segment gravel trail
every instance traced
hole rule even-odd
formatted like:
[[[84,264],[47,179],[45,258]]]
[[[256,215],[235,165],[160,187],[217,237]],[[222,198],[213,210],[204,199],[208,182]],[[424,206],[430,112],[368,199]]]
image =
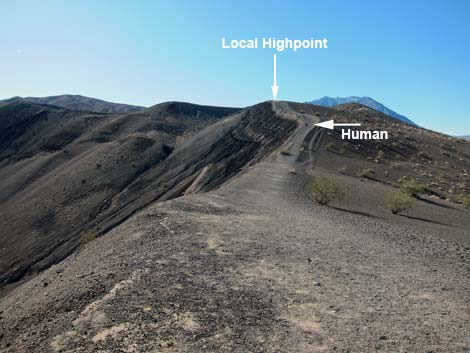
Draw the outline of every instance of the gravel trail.
[[[206,194],[195,194],[153,205],[59,264],[51,268],[12,292],[0,302],[0,352],[470,352],[470,250],[459,244],[427,236],[371,218],[316,205],[304,195],[303,184],[311,170],[314,155],[298,164],[298,156],[309,135],[321,139],[321,134],[311,132],[317,117],[300,117],[281,104],[274,109],[289,118],[306,119],[286,146],[290,148],[290,156],[278,153],[248,169],[217,190]]]

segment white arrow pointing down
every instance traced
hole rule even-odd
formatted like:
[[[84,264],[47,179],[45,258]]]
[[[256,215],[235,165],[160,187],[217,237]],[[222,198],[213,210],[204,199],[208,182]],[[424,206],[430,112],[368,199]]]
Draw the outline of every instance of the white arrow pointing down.
[[[276,73],[277,69],[277,59],[276,54],[274,54],[273,59],[273,72],[274,76],[272,90],[274,100],[276,100],[279,88],[279,87],[277,84],[277,77]]]

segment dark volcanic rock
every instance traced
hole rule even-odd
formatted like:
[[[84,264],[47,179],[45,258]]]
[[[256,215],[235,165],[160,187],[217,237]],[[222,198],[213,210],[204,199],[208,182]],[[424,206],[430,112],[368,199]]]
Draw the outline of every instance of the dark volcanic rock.
[[[44,269],[66,257],[86,239],[96,237],[119,224],[139,210],[155,201],[174,198],[187,192],[208,191],[220,185],[247,167],[264,158],[283,143],[298,124],[293,120],[284,119],[273,113],[271,103],[264,103],[239,111],[235,109],[192,105],[187,103],[171,102],[157,105],[145,111],[126,115],[93,115],[83,112],[72,112],[65,109],[16,101],[0,108],[2,147],[0,153],[3,157],[0,173],[3,177],[0,186],[2,240],[5,244],[1,250],[0,279],[3,285],[15,282],[27,275]]]
[[[2,244],[0,251],[0,286],[17,281],[25,275],[39,271],[62,259],[79,246],[81,236],[89,237],[90,228],[98,229],[109,206],[120,207],[112,200],[134,182],[168,158],[175,148],[190,136],[238,109],[208,107],[175,102],[156,106],[144,111],[124,115],[91,113],[80,111],[72,111],[54,106],[33,104],[19,99],[0,107],[0,237]]]
[[[68,191],[73,180],[81,186],[95,185],[88,195],[100,196],[98,215],[77,233],[73,226],[62,238],[61,249],[72,249],[80,234],[84,244],[80,250],[9,292],[0,301],[0,350],[7,352],[156,352],[397,352],[464,352],[470,346],[468,285],[470,258],[469,247],[454,240],[462,231],[468,242],[468,211],[446,200],[418,199],[408,217],[387,212],[384,195],[394,189],[393,182],[401,173],[425,180],[441,169],[448,174],[439,183],[462,181],[461,169],[468,170],[469,143],[404,124],[360,105],[347,105],[337,109],[284,102],[264,103],[239,111],[198,130],[189,123],[211,114],[209,108],[170,103],[158,107],[151,120],[116,117],[116,127],[108,121],[75,144],[87,147],[80,154],[68,143],[66,156],[78,155],[83,162],[100,152],[95,178],[79,169],[60,175],[46,190],[63,180]],[[392,139],[385,141],[341,141],[338,132],[314,127],[319,121],[333,118],[339,121],[360,120],[366,128],[389,129]],[[325,208],[306,196],[304,184],[319,175],[348,186],[345,198]],[[134,178],[122,164],[111,170],[107,158],[112,156],[114,163],[127,159],[128,151],[137,151],[128,161],[136,166]],[[36,227],[53,228],[62,215],[51,214],[38,223]],[[155,136],[157,128],[129,133],[149,124],[166,132]],[[356,174],[357,167],[373,170],[366,178]],[[111,198],[100,189],[118,184]],[[49,194],[37,192],[46,206]],[[74,164],[73,159],[64,161],[65,165]],[[189,124],[185,131],[178,123]],[[27,202],[29,193],[20,196]],[[42,234],[39,240],[51,240]],[[93,236],[105,232],[98,240]],[[40,262],[31,262],[37,269]]]

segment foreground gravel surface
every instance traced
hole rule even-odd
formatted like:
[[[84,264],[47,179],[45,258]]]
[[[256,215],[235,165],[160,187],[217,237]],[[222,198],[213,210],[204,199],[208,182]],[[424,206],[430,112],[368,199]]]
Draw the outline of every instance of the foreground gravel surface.
[[[156,204],[135,216],[105,236],[88,244],[79,252],[19,287],[0,301],[0,352],[470,352],[470,250],[459,244],[421,234],[371,218],[316,205],[305,197],[302,187],[306,177],[291,172],[293,157],[277,155],[252,167],[216,192],[186,196],[172,201]]]

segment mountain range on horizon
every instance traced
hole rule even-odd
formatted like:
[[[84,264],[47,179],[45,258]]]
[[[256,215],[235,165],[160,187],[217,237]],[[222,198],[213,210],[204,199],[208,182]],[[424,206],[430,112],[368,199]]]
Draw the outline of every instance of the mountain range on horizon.
[[[33,103],[52,105],[72,110],[76,110],[89,111],[101,113],[124,113],[142,111],[148,107],[111,102],[95,98],[80,95],[66,94],[62,95],[40,97],[21,97],[17,96],[0,101],[0,104],[18,100],[22,100]],[[408,118],[396,112],[370,97],[363,97],[353,96],[332,98],[334,97],[325,96],[322,98],[306,102],[308,103],[327,107],[331,107],[347,103],[358,103],[415,126],[419,126]]]
[[[470,353],[470,105],[466,104],[470,91],[470,0],[457,0],[428,5],[422,1],[199,1],[13,1],[3,1],[1,25],[7,34],[2,47],[0,98],[0,353],[394,353]]]
[[[410,119],[405,116],[398,113],[387,107],[381,103],[370,97],[365,96],[361,97],[356,96],[342,97],[333,97],[325,96],[321,98],[313,100],[306,103],[329,107],[335,106],[347,103],[357,103],[361,104],[378,111],[414,126],[419,126]]]
[[[64,108],[71,110],[88,111],[102,113],[122,113],[137,112],[146,109],[146,107],[126,104],[110,102],[99,99],[89,97],[80,95],[64,94],[62,95],[40,97],[21,97],[17,96],[4,100],[0,100],[0,105],[14,101],[20,100],[32,103],[52,105]]]
[[[138,112],[147,109],[147,107],[123,103],[111,102],[81,95],[67,94],[50,96],[40,97],[24,97],[16,96],[6,99],[0,101],[0,106],[15,101],[20,100],[31,103],[51,105],[71,110],[95,112],[100,113],[113,114]],[[328,107],[332,107],[348,103],[357,103],[373,109],[416,127],[419,126],[410,119],[396,112],[370,97],[365,96],[363,97],[354,96],[344,97],[335,97],[324,96],[322,98],[310,101],[305,103]],[[470,139],[470,135],[463,133],[456,136],[456,137],[468,140]]]

